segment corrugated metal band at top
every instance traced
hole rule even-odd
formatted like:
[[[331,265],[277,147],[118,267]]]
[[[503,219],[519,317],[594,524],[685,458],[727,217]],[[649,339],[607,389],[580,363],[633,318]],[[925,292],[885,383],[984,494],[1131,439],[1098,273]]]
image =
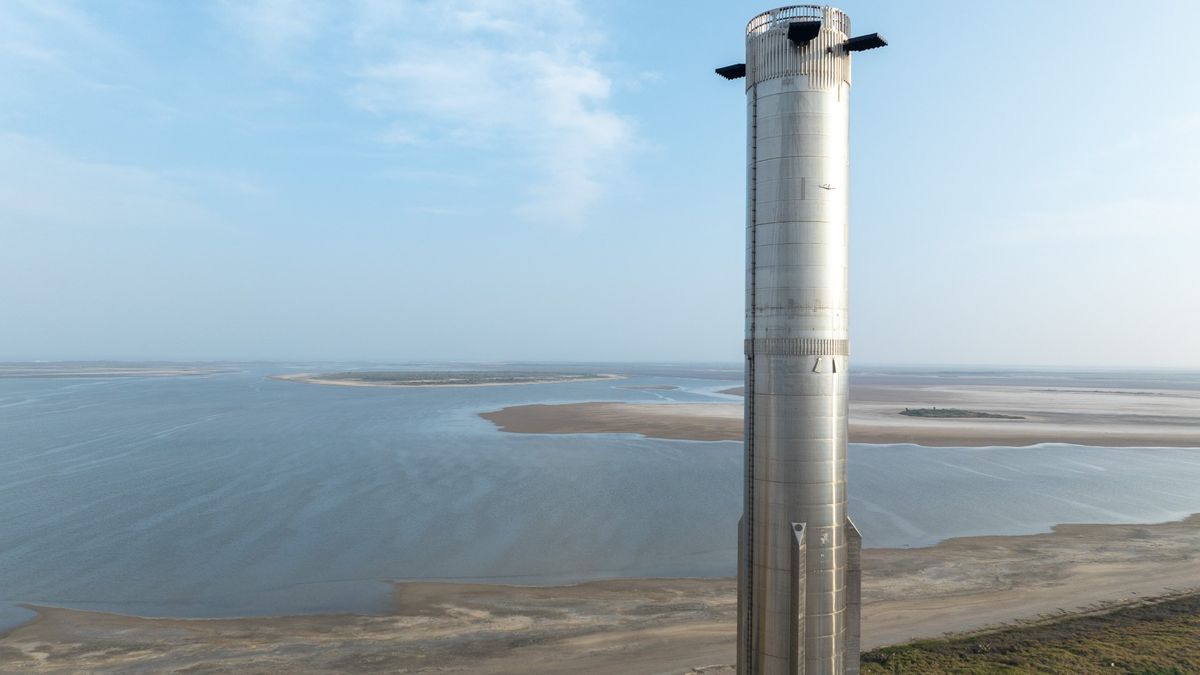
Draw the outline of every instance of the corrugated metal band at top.
[[[744,339],[744,353],[748,355],[794,355],[801,356],[805,355],[828,356],[848,356],[848,340],[842,339],[775,338]]]

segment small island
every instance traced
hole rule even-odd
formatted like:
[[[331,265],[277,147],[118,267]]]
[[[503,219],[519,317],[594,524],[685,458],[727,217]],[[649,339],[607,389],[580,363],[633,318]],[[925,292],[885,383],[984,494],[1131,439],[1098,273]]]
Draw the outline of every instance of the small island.
[[[1021,416],[950,408],[933,408],[906,408],[898,414],[912,417],[933,418],[973,418],[1019,420],[1027,419]]]
[[[618,379],[619,375],[586,373],[562,373],[519,371],[346,371],[331,373],[303,373],[273,376],[273,379],[318,384],[349,386],[396,387],[463,386],[487,386],[560,383],[610,379]]]

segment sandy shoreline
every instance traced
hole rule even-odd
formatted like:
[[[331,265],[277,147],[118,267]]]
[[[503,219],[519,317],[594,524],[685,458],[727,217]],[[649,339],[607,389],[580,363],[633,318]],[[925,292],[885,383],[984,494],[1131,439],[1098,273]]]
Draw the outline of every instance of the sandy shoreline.
[[[180,377],[199,376],[237,372],[235,368],[205,364],[128,364],[50,363],[0,363],[0,379],[50,379],[54,378],[69,379],[79,379],[92,378],[100,379],[150,377]]]
[[[310,373],[299,373],[295,374],[273,375],[269,379],[312,384],[355,387],[414,388],[437,387],[441,388],[460,387],[482,387],[515,386],[541,384],[562,384],[578,382],[613,380],[625,379],[625,376],[614,374],[602,374],[595,377],[577,378],[562,380],[549,379],[514,382],[466,383],[407,383],[375,382],[323,379],[320,374]]]
[[[0,667],[7,672],[72,672],[109,669],[143,672],[187,669],[191,672],[309,672],[642,673],[730,673],[733,661],[735,586],[733,579],[632,579],[543,588],[451,583],[397,583],[393,612],[379,616],[329,615],[231,619],[149,619],[55,608],[37,608],[39,618],[0,637]],[[959,538],[921,549],[869,549],[864,552],[864,647],[870,647],[1052,615],[1200,587],[1200,515],[1179,522],[1149,525],[1061,525],[1050,533],[1023,536]]]
[[[1023,386],[967,385],[917,386],[868,384],[851,386],[850,441],[858,443],[911,443],[928,446],[1024,446],[1051,442],[1114,447],[1200,447],[1200,392],[1184,390],[1155,390],[1051,389]],[[513,406],[480,414],[504,431],[523,433],[634,433],[656,438],[690,440],[741,441],[743,432],[742,403],[653,403],[595,402],[552,405]],[[1018,416],[1025,419],[955,419],[910,417],[898,414],[907,407],[959,408]]]

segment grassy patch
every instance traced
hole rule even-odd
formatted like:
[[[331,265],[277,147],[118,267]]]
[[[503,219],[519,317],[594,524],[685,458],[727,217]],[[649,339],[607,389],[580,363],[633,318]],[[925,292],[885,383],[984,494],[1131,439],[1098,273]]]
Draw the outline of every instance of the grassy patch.
[[[1020,673],[1040,673],[1170,675],[1200,672],[1200,593],[1160,600],[1101,613],[1076,616],[1034,625],[1015,627],[941,640],[929,640],[878,649],[862,654],[863,675],[950,673],[968,675]]]
[[[906,408],[898,414],[915,417],[936,418],[975,418],[998,419],[1026,419],[1021,416],[948,408],[934,408],[918,408],[914,409]]]

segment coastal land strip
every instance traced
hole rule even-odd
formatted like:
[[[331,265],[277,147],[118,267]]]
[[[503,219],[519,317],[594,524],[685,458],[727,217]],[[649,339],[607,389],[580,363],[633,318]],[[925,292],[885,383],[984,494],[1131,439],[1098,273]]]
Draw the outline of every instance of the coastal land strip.
[[[58,673],[90,672],[291,673],[344,672],[590,674],[664,673],[715,675],[733,673],[736,599],[735,580],[727,579],[645,579],[598,581],[560,587],[527,587],[457,583],[396,583],[393,610],[383,615],[327,615],[226,619],[155,619],[37,606],[38,618],[0,637],[0,670],[7,672]],[[1200,587],[1200,518],[1199,514],[1182,521],[1150,525],[1060,525],[1049,533],[1021,536],[956,538],[928,548],[864,550],[863,644],[866,649],[1015,622],[1025,626],[1080,611],[1092,612]]]
[[[0,379],[11,378],[57,378],[68,379],[142,377],[175,377],[209,375],[236,372],[236,368],[224,365],[204,363],[102,362],[10,362],[0,364]]]
[[[849,442],[884,444],[909,443],[931,446],[1023,446],[1044,443],[1069,443],[1083,445],[1125,447],[1200,447],[1200,391],[1185,389],[1141,390],[957,384],[921,385],[856,384],[851,387]],[[742,441],[743,405],[739,402],[690,403],[652,402],[592,402],[544,405],[518,405],[480,414],[504,431],[522,433],[633,433],[655,438],[716,441]],[[965,409],[971,416],[904,415],[905,409]],[[740,394],[737,387],[719,393]]]
[[[612,374],[500,373],[487,371],[422,373],[399,371],[348,371],[336,373],[303,373],[272,375],[271,379],[312,384],[361,387],[474,387],[564,383],[624,379],[622,375]]]

